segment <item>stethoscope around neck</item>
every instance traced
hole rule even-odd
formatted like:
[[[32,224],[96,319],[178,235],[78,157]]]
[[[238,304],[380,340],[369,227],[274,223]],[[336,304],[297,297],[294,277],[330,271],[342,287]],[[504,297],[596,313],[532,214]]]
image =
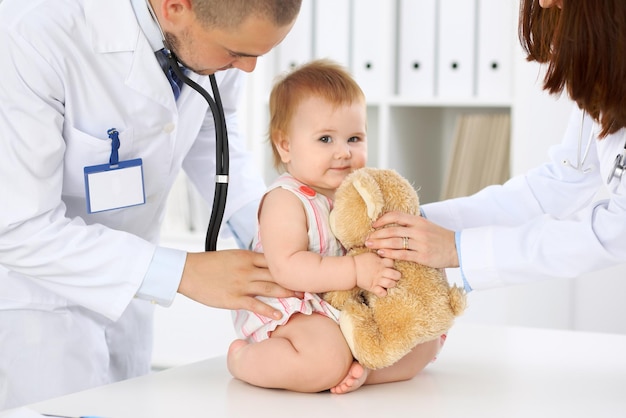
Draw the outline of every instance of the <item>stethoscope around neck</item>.
[[[146,6],[160,33],[166,53],[166,57],[168,64],[174,72],[184,83],[198,92],[207,102],[213,115],[216,137],[216,163],[215,190],[212,210],[205,240],[205,251],[216,251],[218,237],[225,210],[229,177],[229,157],[228,136],[224,112],[216,80],[214,74],[209,75],[213,96],[212,98],[207,91],[197,83],[187,77],[181,69],[177,58],[168,43],[155,13],[149,0],[146,0]]]
[[[215,191],[212,210],[205,240],[205,251],[215,251],[221,223],[223,219],[227,197],[228,184],[229,178],[229,154],[227,129],[224,112],[215,76],[214,74],[209,75],[213,96],[212,98],[207,91],[197,83],[187,77],[180,68],[178,60],[176,56],[164,41],[167,52],[166,56],[168,63],[177,76],[187,85],[197,91],[207,102],[213,115],[216,139],[216,166]]]
[[[584,167],[594,135],[593,129],[591,130],[587,144],[583,153],[582,150],[582,142],[584,119],[587,112],[582,112],[581,125],[578,141],[577,165],[575,165],[567,160],[563,161],[571,167],[582,173],[587,173],[592,171],[592,167]],[[624,137],[625,142],[621,152],[616,157],[612,168],[607,178],[607,185],[610,184],[613,179],[617,179],[621,181],[623,175],[626,170],[626,133]]]
[[[180,68],[178,59],[169,45],[155,13],[149,0],[146,0],[146,6],[160,33],[163,44],[167,52],[166,57],[168,64],[174,72],[184,83],[198,92],[207,102],[213,115],[216,138],[216,163],[215,190],[212,210],[205,240],[205,251],[216,251],[218,237],[225,210],[229,177],[229,157],[228,136],[224,112],[216,80],[214,74],[209,75],[213,96],[212,98],[207,91],[197,83],[187,77]]]

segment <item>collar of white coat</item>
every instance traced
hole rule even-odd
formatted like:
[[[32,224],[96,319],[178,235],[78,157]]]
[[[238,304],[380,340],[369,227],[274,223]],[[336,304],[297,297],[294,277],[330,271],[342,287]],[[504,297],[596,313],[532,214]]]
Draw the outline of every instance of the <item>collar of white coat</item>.
[[[90,33],[94,51],[101,53],[119,52],[126,51],[135,51],[138,45],[137,40],[144,29],[140,24],[140,17],[136,15],[130,0],[110,0],[108,1],[85,1],[85,16]],[[143,0],[142,1],[143,8],[148,15],[148,18],[151,18]],[[152,48],[152,42],[148,37],[151,46]]]
[[[163,74],[163,72],[156,59],[152,47],[139,24],[130,0],[84,0],[86,25],[88,29],[94,52],[103,54],[129,52],[133,54],[130,60],[118,60],[116,65],[129,65],[118,70],[127,71],[125,81],[128,87],[159,103],[173,112],[177,107],[178,102],[173,97],[170,86]]]
[[[148,9],[148,0],[130,0],[136,16],[137,20],[151,47],[155,52],[164,48],[164,44],[160,29],[157,23]]]

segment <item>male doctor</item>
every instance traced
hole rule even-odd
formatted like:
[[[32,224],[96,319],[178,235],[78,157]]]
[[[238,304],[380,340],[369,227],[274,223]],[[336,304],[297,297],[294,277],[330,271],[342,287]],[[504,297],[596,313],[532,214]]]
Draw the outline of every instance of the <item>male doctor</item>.
[[[242,249],[192,254],[157,246],[168,192],[182,167],[209,204],[214,196],[215,135],[212,115],[204,98],[185,85],[177,99],[154,53],[165,46],[157,22],[191,78],[210,91],[208,75],[216,72],[230,138],[230,186],[224,221],[243,247],[251,240],[254,229],[256,204],[265,187],[244,149],[244,141],[238,129],[236,107],[242,84],[242,73],[254,70],[257,58],[271,50],[289,33],[298,13],[301,0],[149,0],[155,15],[150,14],[148,0],[5,0],[0,3],[0,49],[3,53],[0,83],[0,410],[147,373],[150,367],[153,303],[168,306],[177,292],[209,306],[232,309],[250,309],[264,316],[280,315],[253,297],[293,295],[273,282],[262,256]],[[84,169],[91,173],[87,193]],[[128,200],[118,201],[110,196],[121,193]],[[116,170],[102,170],[109,162]]]

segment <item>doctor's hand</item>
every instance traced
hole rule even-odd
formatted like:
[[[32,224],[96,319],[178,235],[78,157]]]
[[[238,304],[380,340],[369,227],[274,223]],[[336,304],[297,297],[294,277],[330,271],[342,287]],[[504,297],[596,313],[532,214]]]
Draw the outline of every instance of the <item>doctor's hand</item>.
[[[459,265],[454,232],[439,226],[418,215],[414,215],[398,212],[388,212],[375,221],[371,226],[376,229],[368,238],[365,244],[368,248],[375,249],[380,256],[397,260],[407,260],[435,268],[459,267]],[[383,227],[391,224],[396,224],[384,228]]]
[[[283,315],[254,297],[258,296],[283,297],[299,296],[294,292],[286,289],[275,283],[269,271],[263,254],[245,250],[222,250],[213,252],[193,253],[188,253],[178,292],[196,301],[211,307],[230,309],[245,309],[267,317],[278,319]]]

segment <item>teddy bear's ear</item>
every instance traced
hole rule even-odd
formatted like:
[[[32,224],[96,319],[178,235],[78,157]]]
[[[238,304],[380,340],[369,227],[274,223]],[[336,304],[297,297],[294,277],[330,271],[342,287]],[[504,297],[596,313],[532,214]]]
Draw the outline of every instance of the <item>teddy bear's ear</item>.
[[[373,221],[379,218],[380,216],[384,205],[382,193],[377,183],[373,177],[368,174],[352,182],[354,187],[361,197],[366,205],[368,217]]]

